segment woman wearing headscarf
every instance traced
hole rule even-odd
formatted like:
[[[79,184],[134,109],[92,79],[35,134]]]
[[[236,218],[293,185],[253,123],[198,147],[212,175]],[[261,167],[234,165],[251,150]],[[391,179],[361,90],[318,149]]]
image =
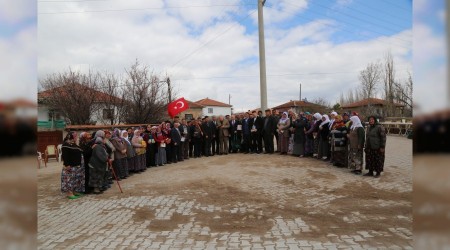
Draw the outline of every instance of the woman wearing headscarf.
[[[94,141],[92,138],[91,134],[86,132],[82,132],[81,134],[80,132],[80,148],[82,149],[83,153],[84,162],[86,163],[84,169],[85,173],[85,193],[87,194],[92,192],[92,188],[89,185],[89,181],[90,177],[89,172],[89,168],[86,164],[89,163],[92,153],[92,146],[94,145]]]
[[[172,153],[171,134],[171,125],[169,121],[163,123],[162,132],[165,138],[165,146],[167,164],[171,164],[172,162]]]
[[[157,149],[155,152],[155,162],[157,166],[164,166],[166,163],[166,138],[162,132],[162,125],[160,125],[156,128],[155,137],[156,145]]]
[[[156,128],[152,128],[152,126],[151,125],[147,125],[143,136],[143,140],[147,143],[146,152],[146,164],[147,168],[154,166],[155,166],[155,158],[156,142],[154,138],[154,134],[156,130]]]
[[[350,118],[351,124],[350,130],[347,136],[349,139],[350,146],[349,153],[349,167],[354,170],[351,171],[357,175],[362,173],[363,155],[363,150],[365,139],[365,132],[362,124],[358,116],[353,116]]]
[[[67,199],[75,199],[82,195],[81,193],[85,192],[85,177],[84,162],[82,150],[76,143],[77,136],[76,132],[69,132],[65,138],[62,147],[62,154],[63,168],[61,174],[61,192],[66,193]]]
[[[340,166],[342,167],[347,166],[347,160],[348,156],[347,151],[347,138],[346,136],[347,132],[347,128],[345,124],[342,119],[342,115],[335,115],[335,121],[331,129],[331,144],[332,142],[331,149],[332,149],[331,154],[331,161],[334,166]]]
[[[314,124],[307,133],[311,133],[313,137],[313,157],[318,157],[319,149],[319,144],[320,140],[319,135],[319,127],[322,122],[322,115],[319,113],[315,113],[313,116],[314,120]]]
[[[369,126],[366,132],[366,145],[365,149],[366,155],[366,165],[369,170],[370,171],[363,176],[373,176],[374,172],[376,173],[374,177],[378,178],[383,170],[384,166],[385,155],[386,137],[386,133],[384,127],[380,124],[378,122],[375,116],[369,116]]]
[[[289,138],[290,134],[289,133],[289,129],[291,125],[290,123],[290,119],[288,118],[288,114],[287,112],[283,112],[282,116],[278,122],[277,126],[277,130],[279,135],[278,148],[280,152],[280,154],[287,154],[289,143]]]
[[[126,146],[126,152],[127,158],[126,156],[128,169],[129,174],[136,172],[136,154],[135,150],[132,145],[129,139],[128,133],[126,130],[122,130],[121,132],[121,136]]]
[[[114,129],[113,134],[110,140],[113,145],[115,149],[114,154],[113,168],[115,172],[116,176],[117,176],[121,179],[126,179],[129,175],[129,173],[127,161],[127,153],[126,155],[127,147],[126,143],[123,139],[120,134],[120,130],[118,128]]]
[[[328,115],[324,114],[322,117],[322,121],[320,125],[319,126],[319,147],[318,158],[320,158],[323,160],[328,160],[329,158],[330,150],[329,137],[329,131],[330,133],[329,127],[330,121]]]
[[[89,162],[90,173],[90,177],[89,184],[94,190],[93,191],[94,194],[98,194],[102,193],[105,185],[105,178],[106,172],[108,168],[108,163],[110,164],[112,162],[106,149],[105,140],[105,134],[102,130],[98,130],[95,135],[95,144],[93,145],[93,149],[91,158]]]
[[[136,160],[135,164],[136,168],[136,171],[141,172],[145,171],[146,167],[146,160],[145,156],[146,148],[146,144],[142,137],[140,136],[141,132],[138,128],[134,132],[134,134],[131,142],[136,152]]]
[[[315,122],[312,115],[308,112],[305,112],[306,117],[307,121],[307,124],[305,132],[305,155],[306,157],[310,157],[313,156],[314,150],[314,139],[313,134],[314,126]]]
[[[305,153],[305,148],[306,138],[305,131],[307,130],[308,126],[308,120],[304,117],[304,113],[302,112],[301,111],[298,118],[293,122],[294,134],[294,140],[293,155],[301,157],[304,157]]]

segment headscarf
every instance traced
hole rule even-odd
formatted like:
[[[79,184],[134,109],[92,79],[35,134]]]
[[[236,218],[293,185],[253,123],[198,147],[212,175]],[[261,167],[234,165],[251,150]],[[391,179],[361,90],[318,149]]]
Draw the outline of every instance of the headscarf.
[[[96,137],[95,142],[95,144],[101,144],[99,143],[103,144],[103,138],[101,137]]]
[[[321,120],[322,119],[322,115],[320,113],[316,113],[313,115],[316,120]]]
[[[73,142],[75,139],[75,132],[73,131],[72,131],[68,132],[68,133],[64,139],[64,142],[69,141]]]
[[[354,116],[350,117],[350,120],[352,121],[352,125],[351,125],[350,129],[353,130],[359,127],[363,127],[363,126],[358,116]]]
[[[330,121],[329,117],[327,117],[329,116],[325,114],[321,117],[326,119],[324,120],[326,121],[322,121],[322,123],[318,126],[321,127],[325,124],[329,123]]]
[[[127,130],[124,130],[120,131],[121,138],[129,144],[131,145],[130,140],[129,142],[128,136],[124,136],[125,133],[128,133]]]
[[[338,113],[334,111],[329,114],[332,115],[337,116],[338,114]]]
[[[280,118],[280,122],[284,122],[283,123],[287,121],[288,119],[289,121],[288,113],[287,112],[283,112],[283,115],[286,115],[286,118]]]
[[[369,118],[373,118],[375,122],[373,126],[374,126],[378,124],[378,122],[377,118],[373,115],[372,115],[368,117],[367,120],[368,121],[371,119]]]
[[[104,138],[105,136],[105,132],[102,130],[98,130],[95,134],[95,138],[94,136],[95,140],[97,137],[101,137]]]
[[[120,131],[118,128],[115,128],[112,134],[112,138],[116,139],[121,140],[121,136]]]
[[[134,133],[133,140],[134,138],[135,137],[140,137],[140,130],[138,129],[137,128],[134,132]]]

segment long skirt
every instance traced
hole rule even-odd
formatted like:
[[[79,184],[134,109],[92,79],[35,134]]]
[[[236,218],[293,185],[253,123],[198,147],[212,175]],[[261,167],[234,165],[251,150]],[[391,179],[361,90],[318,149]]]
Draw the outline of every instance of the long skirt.
[[[158,147],[158,149],[156,153],[155,154],[155,163],[160,166],[166,164],[167,162],[166,156],[166,152],[165,147]]]
[[[357,149],[351,148],[350,147],[348,155],[349,159],[348,166],[350,169],[358,170],[362,170],[363,158],[363,152],[361,149]]]
[[[371,172],[377,172],[379,173],[383,171],[384,167],[384,161],[385,155],[384,153],[380,153],[379,149],[366,149],[366,166],[369,170]]]
[[[307,136],[306,138],[305,145],[305,155],[312,155],[314,152],[314,139]]]
[[[343,167],[347,167],[348,163],[348,159],[347,150],[343,150],[339,151],[334,151],[333,154],[333,164],[336,166]]]
[[[115,159],[113,162],[113,168],[115,172],[116,175],[121,178],[127,177],[129,174],[128,167],[127,158],[122,158],[120,159]]]
[[[286,153],[288,152],[289,142],[289,137],[286,137],[282,135],[279,135],[278,145],[279,147],[279,151],[282,153]]]
[[[293,150],[292,154],[297,156],[301,155],[305,155],[305,143],[300,141],[301,142],[294,142],[293,149]]]
[[[135,162],[136,156],[133,157],[127,158],[125,159],[127,159],[128,171],[130,172],[134,172],[136,171]]]
[[[135,170],[140,171],[145,170],[147,168],[146,165],[146,155],[144,154],[139,154],[141,155],[137,155],[136,162],[136,167],[137,169]]]
[[[156,145],[154,143],[152,144],[148,144],[146,152],[146,166],[149,167],[155,166],[155,149]]]
[[[89,165],[90,177],[89,182],[89,186],[95,188],[100,188],[105,185],[104,181],[106,172],[106,162],[104,166],[93,166]]]
[[[61,174],[61,192],[65,193],[70,191],[81,192],[85,192],[85,169],[83,165],[81,166],[77,166],[63,167]]]
[[[123,177],[121,169],[122,169],[122,162],[121,164],[120,160],[116,159],[115,160],[114,159],[112,163],[112,167],[114,171],[114,172],[118,178],[122,178]]]
[[[313,154],[318,155],[319,151],[319,144],[320,140],[317,136],[315,139],[314,137],[313,144]]]
[[[324,140],[320,139],[319,143],[319,147],[318,158],[327,157],[327,159],[330,155],[330,144],[328,140]]]

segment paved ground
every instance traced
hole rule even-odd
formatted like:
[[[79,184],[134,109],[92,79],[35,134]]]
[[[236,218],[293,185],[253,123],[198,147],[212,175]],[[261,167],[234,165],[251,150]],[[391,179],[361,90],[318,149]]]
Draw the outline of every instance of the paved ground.
[[[67,200],[60,193],[60,164],[53,163],[47,168],[38,170],[38,245],[40,249],[92,248],[133,249],[288,249],[367,249],[374,248],[407,249],[412,247],[412,141],[403,137],[388,136],[385,173],[378,179],[353,175],[346,169],[340,169],[314,159],[275,155],[251,155],[237,154],[188,160],[181,163],[152,168],[141,174],[134,175],[120,182],[125,193],[121,195],[116,185],[101,195],[89,195],[76,200]]]

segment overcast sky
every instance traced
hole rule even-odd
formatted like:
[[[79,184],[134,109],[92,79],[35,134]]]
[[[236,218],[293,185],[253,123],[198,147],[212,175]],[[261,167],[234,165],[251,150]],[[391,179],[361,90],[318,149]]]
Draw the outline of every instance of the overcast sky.
[[[153,69],[155,73],[163,75],[167,72],[182,97],[194,101],[207,97],[228,103],[228,95],[231,94],[231,103],[237,110],[260,107],[257,17],[256,0],[194,0],[190,1],[172,0],[132,0],[50,1],[39,0],[38,5],[38,77],[72,68],[81,70],[94,69],[113,71],[120,74],[137,59]],[[313,99],[319,97],[326,98],[333,104],[337,101],[341,91],[345,91],[358,85],[358,74],[368,63],[381,60],[388,51],[392,52],[397,68],[397,78],[404,79],[408,70],[412,72],[412,1],[384,1],[318,0],[313,1],[293,0],[267,1],[264,10],[268,97],[268,105],[271,107],[299,97],[299,84],[302,83],[302,98]]]

